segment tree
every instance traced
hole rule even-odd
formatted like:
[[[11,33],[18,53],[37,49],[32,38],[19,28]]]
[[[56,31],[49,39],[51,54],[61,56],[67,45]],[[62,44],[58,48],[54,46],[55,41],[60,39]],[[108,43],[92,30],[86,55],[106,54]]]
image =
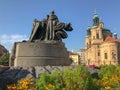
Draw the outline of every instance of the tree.
[[[0,56],[0,64],[3,65],[8,65],[9,63],[9,54],[4,54]]]

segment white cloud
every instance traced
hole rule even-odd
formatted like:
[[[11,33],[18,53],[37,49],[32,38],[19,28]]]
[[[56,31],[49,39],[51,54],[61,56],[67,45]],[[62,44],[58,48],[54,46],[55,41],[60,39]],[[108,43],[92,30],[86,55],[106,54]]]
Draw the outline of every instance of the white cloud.
[[[4,35],[0,35],[0,44],[1,44],[7,48],[9,50],[11,50],[14,43],[15,42],[20,42],[24,40],[28,40],[28,37],[25,35],[14,34],[12,35],[2,34]]]

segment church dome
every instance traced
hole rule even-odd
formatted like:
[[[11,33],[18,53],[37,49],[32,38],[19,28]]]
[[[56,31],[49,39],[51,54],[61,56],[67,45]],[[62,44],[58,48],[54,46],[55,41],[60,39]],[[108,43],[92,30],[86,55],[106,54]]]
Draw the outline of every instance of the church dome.
[[[98,18],[99,18],[97,14],[94,14],[93,19]]]

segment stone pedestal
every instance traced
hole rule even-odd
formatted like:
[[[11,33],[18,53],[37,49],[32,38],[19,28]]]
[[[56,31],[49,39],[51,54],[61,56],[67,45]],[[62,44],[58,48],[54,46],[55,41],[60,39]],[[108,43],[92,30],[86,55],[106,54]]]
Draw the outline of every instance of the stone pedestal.
[[[14,66],[44,66],[48,65],[53,66],[61,66],[59,65],[65,66],[70,65],[71,62],[70,62],[68,53],[66,48],[65,47],[64,43],[59,41],[45,41],[39,42],[41,41],[38,41],[34,42],[20,42],[16,43],[15,55]]]

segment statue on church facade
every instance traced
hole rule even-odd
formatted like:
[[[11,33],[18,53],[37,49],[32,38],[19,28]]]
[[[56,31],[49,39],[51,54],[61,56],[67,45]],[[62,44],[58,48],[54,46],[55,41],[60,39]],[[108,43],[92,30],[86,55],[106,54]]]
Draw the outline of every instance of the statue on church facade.
[[[39,40],[41,41],[45,40],[43,41],[52,40],[62,40],[62,38],[65,39],[63,38],[67,38],[67,33],[64,31],[72,31],[73,30],[70,23],[67,24],[59,22],[58,18],[57,17],[54,13],[54,11],[51,11],[50,15],[47,15],[47,18],[42,20],[43,21],[38,21],[36,18],[34,21],[32,32],[30,36],[30,41]]]

